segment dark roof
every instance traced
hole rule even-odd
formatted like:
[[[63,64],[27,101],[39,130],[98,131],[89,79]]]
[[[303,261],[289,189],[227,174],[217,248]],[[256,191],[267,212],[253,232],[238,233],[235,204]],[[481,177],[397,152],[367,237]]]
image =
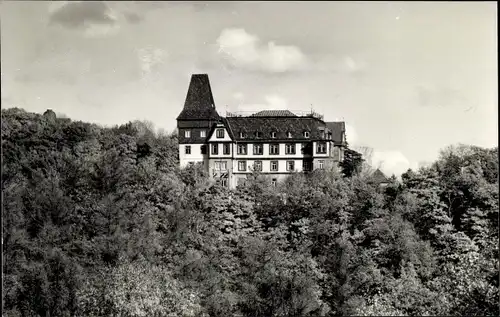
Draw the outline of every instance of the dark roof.
[[[371,176],[374,182],[375,181],[377,183],[387,183],[388,181],[388,179],[380,169],[378,169],[374,171]]]
[[[264,110],[251,115],[253,117],[296,117],[298,116],[288,110]]]
[[[230,140],[235,140],[235,136],[233,132],[233,130],[231,124],[227,118],[221,118],[220,122],[222,122],[226,128],[226,130],[228,131],[229,137],[232,139]]]
[[[239,141],[250,140],[271,140],[271,132],[276,132],[276,140],[315,140],[322,138],[320,130],[324,129],[326,126],[324,122],[315,118],[309,117],[259,117],[249,116],[251,117],[230,117],[226,118],[235,140]],[[309,138],[304,138],[304,132],[309,132]],[[288,139],[287,135],[288,131],[292,133],[292,137]],[[240,138],[240,132],[245,134],[245,138]],[[261,137],[257,138],[256,132],[261,132]],[[340,140],[334,139],[332,134],[333,141],[340,142]]]
[[[214,101],[210,85],[208,74],[192,74],[183,110],[182,111],[177,118],[177,120],[216,120],[220,118],[216,110]]]
[[[326,122],[326,124],[327,128],[331,131],[332,135],[332,139],[336,142],[342,142],[342,134],[345,133],[345,122]]]

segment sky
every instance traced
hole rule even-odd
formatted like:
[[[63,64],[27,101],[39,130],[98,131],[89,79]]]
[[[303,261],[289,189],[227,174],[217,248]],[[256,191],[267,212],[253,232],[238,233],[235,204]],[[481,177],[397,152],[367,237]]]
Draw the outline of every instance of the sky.
[[[344,120],[347,126],[347,140],[352,148],[373,148],[372,162],[388,175],[400,173],[436,159],[440,150],[449,145],[461,143],[489,147],[498,146],[497,2],[235,2],[153,2],[1,1],[0,5],[1,39],[1,86],[2,108],[15,107],[38,113],[51,109],[70,118],[109,126],[135,120],[147,120],[166,130],[173,130],[185,99],[191,73],[208,73],[217,109],[222,116],[227,111],[256,111],[264,109],[314,110],[323,114],[326,121]]]

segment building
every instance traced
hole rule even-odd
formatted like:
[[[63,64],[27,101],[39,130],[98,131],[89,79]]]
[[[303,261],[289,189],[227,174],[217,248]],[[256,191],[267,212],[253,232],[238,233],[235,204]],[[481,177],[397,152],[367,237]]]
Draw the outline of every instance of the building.
[[[371,178],[372,178],[372,182],[380,186],[381,187],[385,187],[389,184],[389,180],[385,175],[380,169],[377,169],[372,173]]]
[[[216,110],[208,76],[204,74],[194,74],[191,79],[183,109],[177,118],[177,124],[179,136],[179,156],[181,168],[189,164],[202,163],[207,172],[224,186],[234,188],[245,181],[248,175],[255,170],[270,176],[274,183],[295,172],[305,172],[335,166],[342,160],[346,143],[344,122],[325,122],[322,116],[313,112],[300,114],[285,110],[272,110],[262,111],[245,116],[227,112],[225,117],[220,116]]]

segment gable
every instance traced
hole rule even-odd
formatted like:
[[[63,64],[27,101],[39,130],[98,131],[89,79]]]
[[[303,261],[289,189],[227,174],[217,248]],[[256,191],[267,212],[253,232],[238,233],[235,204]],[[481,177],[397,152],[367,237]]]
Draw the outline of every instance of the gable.
[[[218,122],[220,123],[215,124],[208,137],[208,142],[229,142],[233,140],[231,136],[230,131],[226,125],[222,122]]]

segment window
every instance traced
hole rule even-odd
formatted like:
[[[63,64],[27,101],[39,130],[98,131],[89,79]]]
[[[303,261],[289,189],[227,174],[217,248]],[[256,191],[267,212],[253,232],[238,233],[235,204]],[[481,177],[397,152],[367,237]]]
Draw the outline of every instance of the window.
[[[271,132],[271,138],[276,138],[277,134],[276,132]]]
[[[206,138],[206,131],[205,130],[201,130],[200,133],[200,137],[204,138],[205,136]]]
[[[306,131],[305,130],[304,135],[305,138],[309,138],[310,135],[308,131]]]
[[[218,171],[226,171],[227,169],[227,162],[225,161],[219,161],[215,162],[215,170]]]
[[[291,132],[287,132],[287,138],[292,138],[292,133]]]
[[[294,169],[294,163],[296,162],[292,161],[287,161],[287,171],[293,171]]]
[[[201,154],[207,154],[207,147],[206,145],[202,145],[201,144],[200,149]]]
[[[191,146],[187,145],[186,147],[185,145],[185,154],[191,154]]]
[[[285,147],[285,153],[288,154],[295,154],[295,144],[286,144]]]
[[[262,171],[262,161],[255,161],[253,165],[254,171]]]
[[[246,171],[246,161],[238,161],[238,170],[241,171]]]
[[[224,129],[217,129],[216,132],[216,137],[219,138],[224,138]]]
[[[227,179],[221,179],[220,182],[221,186],[226,187],[227,187]]]
[[[258,139],[259,138],[262,136],[262,133],[260,132],[256,132],[255,135]]]
[[[317,147],[317,153],[324,153],[322,154],[326,153],[326,143],[324,142],[318,142]]]
[[[277,179],[275,178],[273,178],[271,183],[273,187],[276,187],[277,183]]]
[[[246,137],[246,133],[242,132],[240,132],[239,135],[240,138],[245,138]]]
[[[325,138],[325,132],[323,128],[320,128],[320,138],[323,139]]]
[[[213,155],[217,155],[218,153],[218,144],[212,144],[212,153]]]
[[[191,131],[190,130],[186,130],[185,133],[185,138],[190,138],[191,134]]]
[[[226,143],[224,144],[223,145],[223,154],[227,155],[230,154],[230,144]]]
[[[254,144],[253,147],[253,154],[256,155],[262,155],[263,153],[263,144]]]
[[[320,160],[319,159],[318,164],[319,169],[323,169],[324,167],[324,160]]]
[[[309,161],[303,161],[303,171],[311,171],[311,162]]]
[[[275,155],[279,154],[279,144],[270,144],[269,147],[269,153],[273,155]]]
[[[244,155],[248,154],[247,153],[247,144],[239,144],[237,148],[237,154]]]
[[[273,171],[278,171],[278,161],[271,161],[270,164],[270,170]]]

